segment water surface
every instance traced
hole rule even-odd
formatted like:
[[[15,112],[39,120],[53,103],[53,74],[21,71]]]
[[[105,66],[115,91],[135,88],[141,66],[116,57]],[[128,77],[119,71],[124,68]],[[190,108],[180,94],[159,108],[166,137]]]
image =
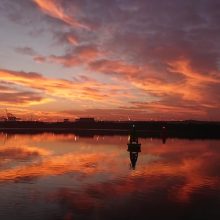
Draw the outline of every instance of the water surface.
[[[220,140],[198,140],[168,139],[165,144],[161,139],[140,139],[141,144],[141,152],[135,155],[137,159],[136,164],[131,162],[131,153],[127,151],[127,136],[109,136],[79,137],[72,134],[67,135],[57,134],[17,135],[8,135],[1,133],[0,141],[0,219],[6,220],[17,219],[27,220],[60,219],[68,220],[73,219],[170,219],[220,219]]]

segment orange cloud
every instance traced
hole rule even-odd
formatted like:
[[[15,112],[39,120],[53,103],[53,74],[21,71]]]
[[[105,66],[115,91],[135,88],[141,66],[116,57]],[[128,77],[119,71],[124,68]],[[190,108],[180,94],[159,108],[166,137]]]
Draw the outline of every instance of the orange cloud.
[[[2,100],[5,106],[17,107],[16,112],[19,112],[20,104],[22,104],[22,107],[26,107],[36,105],[36,107],[39,105],[45,105],[48,103],[56,105],[56,100],[61,98],[68,103],[77,103],[77,109],[82,109],[82,105],[85,108],[96,106],[108,107],[117,106],[124,102],[123,98],[128,98],[130,95],[125,91],[129,91],[129,88],[124,88],[119,85],[99,82],[90,78],[81,76],[83,77],[74,78],[74,80],[69,80],[49,78],[37,73],[32,73],[20,72],[5,70],[0,70],[0,76],[3,80],[2,79],[2,83],[8,84],[18,87],[18,91],[21,88],[30,92],[28,93],[20,93],[20,98],[15,102],[10,102],[10,97],[5,96],[4,100]],[[43,108],[47,108],[47,110],[41,108],[41,112],[36,111],[34,115],[38,115],[41,119],[40,115],[48,117],[47,113],[51,112],[51,118],[56,115],[60,117],[59,111],[68,108],[65,106],[60,106],[49,108],[49,106]],[[85,100],[88,100],[93,103],[93,105],[89,104],[85,103]],[[30,108],[29,113],[33,112]],[[38,94],[40,98],[34,94]],[[2,90],[6,90],[3,87]],[[117,95],[120,94],[120,97]]]
[[[85,24],[79,21],[75,18],[72,16],[67,15],[61,5],[58,4],[56,0],[33,0],[43,12],[47,14],[52,17],[62,21],[67,24],[71,26],[71,27],[78,28],[84,28],[88,29],[89,28],[88,25]]]
[[[73,45],[78,45],[78,41],[77,37],[76,37],[73,35],[68,35],[67,38],[68,42]]]
[[[10,84],[6,86],[1,86],[1,83],[0,85],[0,98],[2,106],[4,105],[7,106],[15,106],[19,105],[24,106],[31,106],[33,105],[46,103],[51,101],[51,99],[45,97],[41,94],[39,92],[31,91],[23,91],[25,90],[20,91],[18,87],[17,89],[13,84],[11,88],[10,86],[11,86]],[[4,84],[3,82],[2,80],[2,84]]]
[[[195,70],[190,65],[190,61],[182,59],[178,61],[174,60],[167,63],[167,69],[162,71],[162,73],[158,73],[154,68],[148,65],[134,65],[124,61],[98,60],[90,63],[89,67],[94,71],[100,72],[104,74],[114,75],[132,85],[141,91],[146,101],[141,104],[133,106],[136,101],[132,101],[132,105],[123,106],[124,109],[139,109],[147,112],[148,115],[153,114],[159,116],[162,112],[164,116],[167,114],[173,114],[177,118],[185,119],[190,117],[199,118],[206,118],[208,113],[212,109],[217,109],[219,105],[217,99],[211,99],[212,93],[211,89],[213,85],[219,84],[220,80],[217,73],[213,73],[205,74]],[[148,100],[147,95],[151,95],[152,100]],[[176,77],[176,81],[172,79]],[[169,118],[170,115],[166,117]]]
[[[119,60],[106,60],[102,59],[104,60],[98,60],[90,63],[89,66],[92,70],[108,74],[112,74],[121,75],[125,77],[128,76],[136,76],[141,72],[141,68],[138,66],[130,64],[127,63]]]
[[[167,61],[166,71],[159,74],[149,65],[144,65],[132,64],[124,60],[115,60],[99,59],[106,53],[101,51],[98,46],[92,45],[82,45],[75,47],[72,53],[61,56],[35,57],[36,61],[58,63],[68,67],[76,66],[84,64],[88,70],[107,75],[112,79],[119,78],[121,86],[118,84],[102,83],[92,79],[69,80],[49,78],[37,73],[29,73],[4,70],[0,70],[0,75],[5,82],[15,83],[17,85],[35,89],[46,94],[40,99],[36,99],[28,100],[22,95],[23,105],[45,104],[54,101],[58,98],[63,98],[70,101],[74,101],[82,104],[84,111],[78,112],[78,114],[82,115],[92,111],[91,109],[98,109],[98,103],[102,105],[102,109],[108,110],[104,105],[108,104],[109,111],[113,118],[118,117],[126,113],[126,118],[131,110],[130,114],[138,118],[144,119],[143,111],[147,120],[149,115],[158,115],[175,114],[177,119],[193,117],[197,119],[206,118],[210,111],[219,107],[218,99],[210,99],[213,93],[210,88],[213,84],[218,85],[220,81],[216,72],[212,72],[205,75],[193,69],[188,59],[171,60]],[[84,100],[96,101],[93,106],[87,105]],[[3,100],[4,105],[14,105],[9,101]],[[172,77],[178,75],[177,80],[172,80]],[[93,111],[94,115],[98,114]]]
[[[18,85],[43,91],[47,93],[56,97],[70,98],[89,99],[95,100],[104,99],[103,95],[104,94],[98,91],[101,87],[103,92],[104,91],[104,87],[108,88],[108,86],[97,82],[95,81],[83,81],[79,82],[59,79],[52,79],[48,78],[36,73],[31,73],[19,72],[4,70],[0,70],[0,75],[5,82],[9,82],[14,83]],[[90,86],[94,90],[89,90]]]
[[[197,85],[193,84],[187,79],[187,81],[183,80],[173,82],[169,82],[169,79],[163,79],[166,77],[158,77],[156,72],[151,67],[145,66],[132,65],[128,63],[120,61],[99,60],[89,64],[91,69],[91,70],[101,72],[105,74],[115,74],[122,78],[129,81],[132,85],[139,89],[144,90],[147,94],[151,94],[156,97],[162,98],[165,96],[178,96],[182,99],[191,101],[197,101],[195,102],[201,101],[202,97],[201,91]]]
[[[190,61],[186,59],[181,59],[176,61],[170,62],[168,63],[170,72],[174,72],[182,74],[187,77],[188,81],[190,80],[194,82],[195,83],[204,83],[208,82],[215,83],[220,83],[220,79],[217,73],[214,73],[202,74],[195,70],[190,66]]]
[[[99,60],[90,64],[91,69],[99,72],[106,73],[104,74],[110,73],[115,74],[124,78],[134,85],[139,89],[143,89],[147,92],[153,93],[156,95],[160,95],[174,93],[178,92],[177,93],[181,94],[187,91],[184,91],[184,89],[179,90],[176,88],[179,88],[182,84],[182,82],[177,82],[173,83],[168,81],[161,77],[157,77],[157,72],[151,68],[147,66],[140,65],[132,65],[126,62],[122,61]]]

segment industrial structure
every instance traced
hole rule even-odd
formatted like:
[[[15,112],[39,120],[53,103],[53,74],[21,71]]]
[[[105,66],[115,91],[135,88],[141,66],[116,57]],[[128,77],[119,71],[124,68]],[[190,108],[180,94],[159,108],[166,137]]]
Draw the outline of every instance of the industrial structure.
[[[11,113],[6,110],[8,109],[5,109],[5,116],[1,116],[0,119],[0,121],[17,121],[21,119],[19,118],[18,118],[14,115]]]

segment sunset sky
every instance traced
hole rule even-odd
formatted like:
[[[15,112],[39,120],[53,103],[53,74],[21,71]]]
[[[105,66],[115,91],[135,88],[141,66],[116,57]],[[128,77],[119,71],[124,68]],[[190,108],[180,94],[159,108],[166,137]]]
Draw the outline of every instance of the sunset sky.
[[[0,0],[0,116],[5,116],[5,109],[23,119],[60,120],[64,118],[91,117],[109,120],[183,120],[187,119],[206,120],[220,120],[220,0],[90,0]]]

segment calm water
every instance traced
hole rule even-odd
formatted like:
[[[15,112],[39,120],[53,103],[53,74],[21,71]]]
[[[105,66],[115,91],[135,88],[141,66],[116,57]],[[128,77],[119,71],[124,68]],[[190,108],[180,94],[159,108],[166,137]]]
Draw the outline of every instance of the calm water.
[[[142,151],[138,154],[127,152],[127,137],[111,136],[87,138],[77,137],[73,135],[55,135],[51,134],[29,135],[10,135],[0,134],[0,220],[7,220],[18,219],[27,220],[61,219],[65,220],[76,219],[152,219],[212,219],[220,219],[220,140],[190,140],[168,139],[164,145],[160,139],[140,139]],[[133,168],[130,159],[130,153],[132,157]],[[138,155],[136,166],[135,159]]]

